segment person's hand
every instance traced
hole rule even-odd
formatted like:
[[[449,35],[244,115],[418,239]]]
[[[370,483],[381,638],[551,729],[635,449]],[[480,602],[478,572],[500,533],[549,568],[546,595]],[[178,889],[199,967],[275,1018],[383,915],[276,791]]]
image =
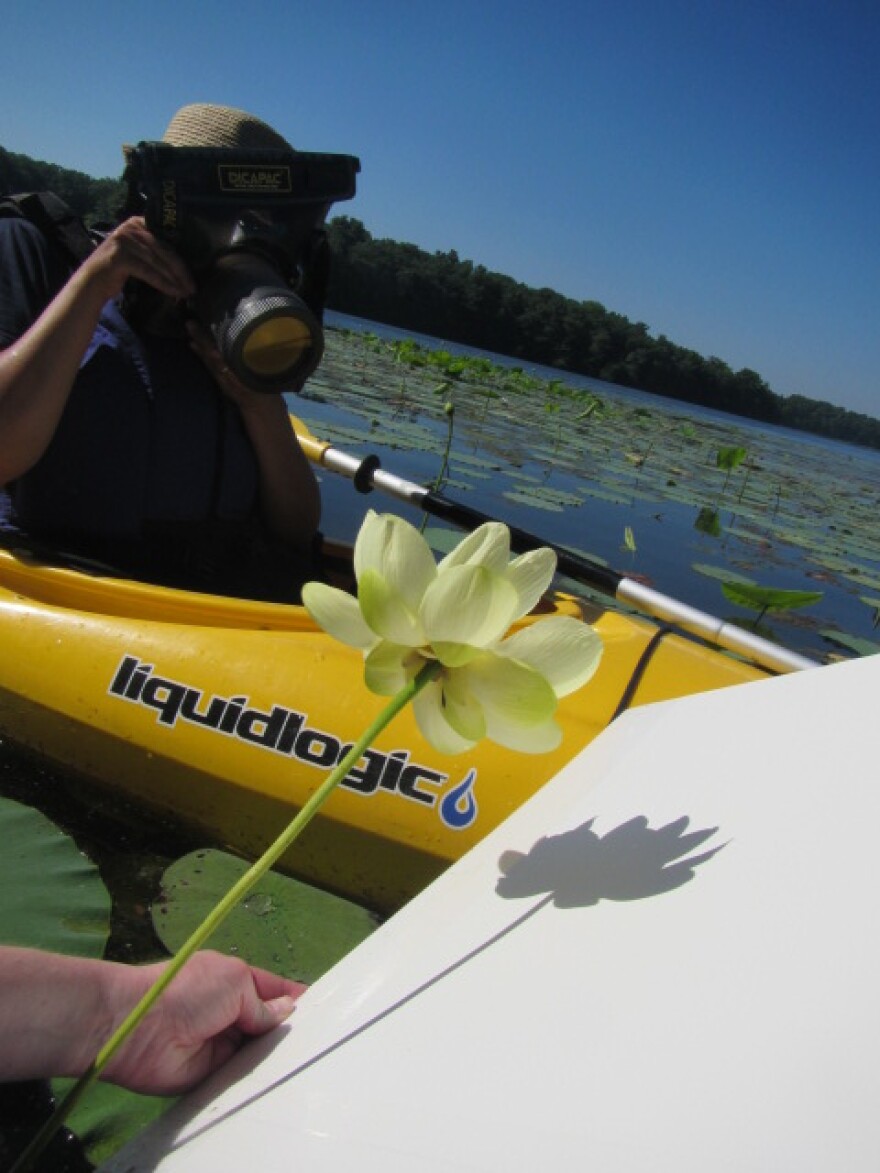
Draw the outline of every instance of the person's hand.
[[[169,298],[179,300],[192,296],[195,291],[195,282],[186,264],[170,246],[156,237],[147,227],[144,218],[135,216],[126,220],[107,236],[81,267],[82,280],[92,280],[99,284],[104,300],[116,296],[130,277],[141,280]]]
[[[186,324],[191,348],[198,356],[209,371],[224,395],[235,403],[243,411],[264,407],[277,397],[274,393],[268,393],[254,390],[242,382],[225,362],[209,330],[195,319],[189,319]],[[301,388],[305,380],[300,380],[289,388],[289,392],[298,392]]]
[[[176,1094],[193,1087],[229,1059],[247,1037],[265,1034],[288,1018],[306,987],[217,952],[205,951],[196,954],[177,975],[142,1022],[105,1068],[102,1078],[140,1093],[161,1095]],[[165,964],[145,966],[115,966],[109,995],[119,1022],[125,1017],[153,983]]]
[[[246,386],[225,362],[209,330],[195,319],[187,319],[186,326],[191,348],[203,363],[224,395],[243,410],[253,403],[258,404],[266,399],[265,395]]]
[[[260,478],[260,497],[262,514],[270,529],[277,537],[304,551],[310,551],[320,519],[320,496],[317,481],[296,438],[284,395],[253,390],[245,385],[226,364],[209,331],[200,323],[190,319],[187,324],[191,347],[210,372],[222,393],[237,406],[257,459]],[[291,390],[300,390],[301,383]]]

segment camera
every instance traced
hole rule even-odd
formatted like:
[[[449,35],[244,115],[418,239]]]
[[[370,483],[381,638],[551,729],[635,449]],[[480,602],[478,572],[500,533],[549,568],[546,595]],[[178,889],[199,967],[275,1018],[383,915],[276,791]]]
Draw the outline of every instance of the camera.
[[[193,271],[198,291],[188,309],[209,329],[227,365],[245,385],[261,392],[297,390],[319,364],[324,348],[322,323],[330,260],[324,224],[332,203],[354,197],[359,160],[353,156],[285,150],[171,146],[160,142],[142,142],[127,151],[128,207],[132,214],[142,214],[150,231],[173,247]]]

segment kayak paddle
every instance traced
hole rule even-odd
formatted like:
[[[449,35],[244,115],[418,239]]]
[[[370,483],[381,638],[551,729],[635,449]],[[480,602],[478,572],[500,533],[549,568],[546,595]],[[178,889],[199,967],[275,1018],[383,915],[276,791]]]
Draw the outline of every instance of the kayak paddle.
[[[612,598],[628,604],[662,622],[672,624],[717,646],[740,655],[772,672],[785,673],[819,666],[817,662],[651,588],[618,572],[509,524],[512,550],[520,554],[545,545],[557,554],[559,572]],[[364,493],[377,489],[400,501],[466,530],[496,519],[383,469],[375,453],[361,459],[315,437],[299,418],[293,417],[298,440],[308,458],[317,465],[351,479],[358,490]]]

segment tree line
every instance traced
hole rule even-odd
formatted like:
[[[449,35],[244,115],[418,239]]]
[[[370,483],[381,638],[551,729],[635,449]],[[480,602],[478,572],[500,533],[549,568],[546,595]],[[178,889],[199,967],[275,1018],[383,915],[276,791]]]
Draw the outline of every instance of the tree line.
[[[880,449],[880,420],[802,395],[782,396],[774,392],[756,371],[746,368],[734,372],[721,358],[703,356],[662,336],[652,337],[646,324],[632,321],[595,300],[577,301],[548,288],[532,288],[450,252],[430,252],[411,244],[373,237],[362,222],[349,216],[337,216],[328,225],[333,260],[327,306],[341,312],[565,371],[580,374],[754,419]],[[0,193],[51,189],[88,223],[115,219],[124,188],[120,180],[101,179],[0,149]]]
[[[120,180],[108,179],[94,179],[86,174],[45,162],[34,160],[25,155],[9,152],[0,145],[0,195],[36,191],[52,191],[67,204],[74,213],[88,223],[114,221],[123,198],[124,186]]]
[[[328,304],[342,312],[489,351],[755,419],[880,449],[880,420],[827,403],[796,395],[785,397],[774,392],[756,371],[746,368],[734,371],[718,357],[707,358],[662,336],[653,338],[644,322],[634,322],[594,300],[576,301],[548,288],[535,289],[459,257],[455,251],[430,253],[411,244],[374,238],[359,220],[342,215],[329,223],[333,259]]]

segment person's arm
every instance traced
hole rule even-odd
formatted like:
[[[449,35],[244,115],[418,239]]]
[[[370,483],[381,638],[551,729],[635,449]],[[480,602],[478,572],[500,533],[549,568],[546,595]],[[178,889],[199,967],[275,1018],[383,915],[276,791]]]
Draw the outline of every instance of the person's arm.
[[[109,1062],[101,1077],[140,1093],[167,1095],[189,1090],[226,1061],[248,1036],[262,1035],[286,1020],[305,987],[216,952],[197,953],[174,979],[132,1035]],[[92,1063],[103,1045],[151,986],[165,965],[136,966],[57,955],[31,949],[0,946],[0,1081],[82,1075]]]
[[[147,229],[142,218],[137,217],[127,220],[111,233],[74,273],[30,328],[19,339],[0,352],[0,485],[4,485],[30,469],[40,459],[54,434],[105,301],[118,295],[129,277],[139,278],[175,300],[192,294],[194,287],[192,277],[181,259]]]
[[[257,458],[260,477],[260,499],[264,519],[274,534],[301,549],[309,549],[320,522],[321,503],[319,487],[313,471],[296,438],[283,395],[253,391],[245,386],[225,364],[208,331],[193,321],[188,324],[192,347],[211,373],[224,395],[236,404]]]

